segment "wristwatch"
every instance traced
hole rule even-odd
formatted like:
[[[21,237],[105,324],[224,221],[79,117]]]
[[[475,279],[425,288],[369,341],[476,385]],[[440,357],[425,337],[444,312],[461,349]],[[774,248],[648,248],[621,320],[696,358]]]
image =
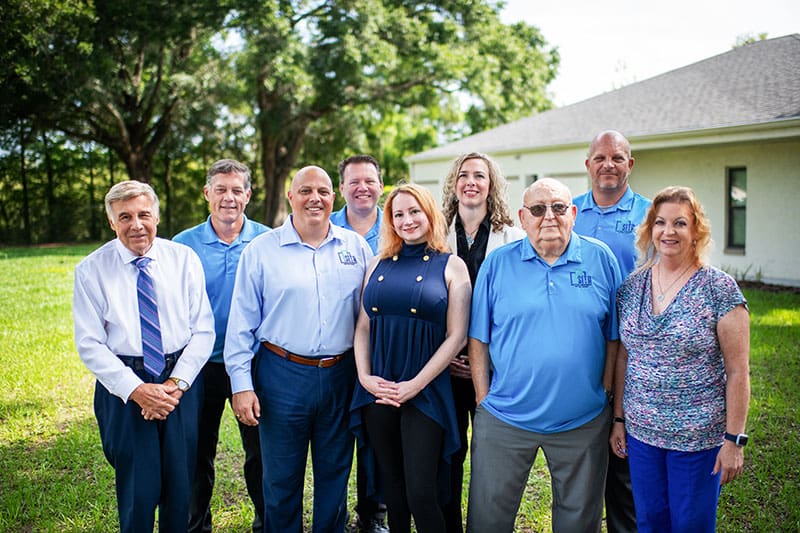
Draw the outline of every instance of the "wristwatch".
[[[168,378],[172,381],[173,381],[180,391],[184,393],[188,391],[190,387],[189,383],[177,377],[173,377]]]
[[[725,431],[724,438],[727,440],[734,442],[738,446],[742,447],[746,445],[748,441],[748,435],[743,433],[734,435]]]

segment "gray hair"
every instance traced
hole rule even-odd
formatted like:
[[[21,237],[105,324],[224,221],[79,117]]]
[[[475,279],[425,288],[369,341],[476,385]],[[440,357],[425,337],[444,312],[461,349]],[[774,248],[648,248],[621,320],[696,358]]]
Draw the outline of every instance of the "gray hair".
[[[128,200],[140,196],[144,195],[150,198],[153,208],[155,216],[159,218],[159,200],[154,190],[149,184],[134,180],[128,180],[113,185],[106,195],[104,200],[106,213],[109,219],[113,220],[112,204],[116,202]]]
[[[231,159],[221,159],[212,164],[206,176],[206,185],[211,186],[214,177],[219,174],[238,174],[242,176],[244,184],[244,187],[246,191],[251,189],[251,172],[248,166],[238,161]]]

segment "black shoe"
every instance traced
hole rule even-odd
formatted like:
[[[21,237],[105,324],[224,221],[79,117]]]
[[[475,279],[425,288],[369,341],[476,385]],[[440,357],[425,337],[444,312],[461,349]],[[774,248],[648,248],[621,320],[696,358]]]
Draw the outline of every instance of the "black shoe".
[[[361,533],[389,533],[389,529],[384,523],[383,518],[372,517],[363,524],[360,518],[357,521],[357,530]]]

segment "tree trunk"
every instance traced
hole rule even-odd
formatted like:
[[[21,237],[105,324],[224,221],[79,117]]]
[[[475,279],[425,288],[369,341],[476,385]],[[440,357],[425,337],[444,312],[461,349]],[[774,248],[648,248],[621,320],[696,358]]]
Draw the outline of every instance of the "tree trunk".
[[[20,133],[19,137],[20,149],[20,175],[22,186],[23,231],[24,241],[27,244],[32,244],[32,234],[30,214],[29,198],[26,161],[26,143],[27,145],[26,133],[24,124],[20,124]]]
[[[172,161],[171,157],[167,156],[164,163],[165,167],[164,186],[163,196],[161,197],[164,201],[162,204],[162,211],[165,215],[164,220],[166,228],[166,235],[174,235],[172,220],[172,167],[171,165]]]
[[[299,154],[306,136],[308,126],[310,122],[308,119],[293,119],[291,125],[287,125],[281,128],[273,128],[266,124],[272,121],[273,117],[260,120],[261,164],[261,170],[263,175],[265,195],[264,200],[264,223],[276,227],[284,223],[288,215],[288,210],[286,198],[287,182],[289,175],[295,167]]]
[[[47,184],[45,193],[47,217],[47,226],[46,233],[48,242],[55,242],[58,224],[56,214],[55,185],[55,180],[52,165],[52,156],[49,141],[46,132],[43,131],[41,135],[43,146],[45,169]]]
[[[89,178],[88,191],[89,225],[89,239],[95,241],[100,240],[100,236],[97,212],[98,212],[95,199],[95,177],[92,145],[90,145],[87,154]]]

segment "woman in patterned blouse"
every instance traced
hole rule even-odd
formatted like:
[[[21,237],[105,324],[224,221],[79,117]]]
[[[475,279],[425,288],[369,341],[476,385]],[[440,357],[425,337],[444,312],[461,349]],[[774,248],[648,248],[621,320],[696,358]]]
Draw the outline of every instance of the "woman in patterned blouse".
[[[742,472],[746,419],[749,401],[749,317],[745,299],[733,277],[704,262],[711,243],[709,223],[693,191],[685,187],[668,187],[657,194],[638,233],[639,266],[619,289],[618,301],[621,345],[616,368],[616,383],[624,385],[624,393],[616,396],[610,446],[619,457],[629,457],[637,520],[639,531],[714,531],[720,485],[733,480]]]

